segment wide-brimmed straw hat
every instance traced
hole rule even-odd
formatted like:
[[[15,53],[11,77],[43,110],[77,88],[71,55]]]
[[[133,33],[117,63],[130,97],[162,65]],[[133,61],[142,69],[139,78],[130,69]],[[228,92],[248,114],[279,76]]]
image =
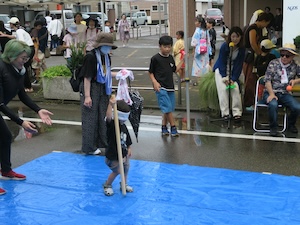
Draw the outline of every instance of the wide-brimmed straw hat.
[[[113,35],[110,33],[105,33],[99,32],[101,33],[98,33],[94,44],[94,48],[97,48],[101,46],[110,46],[113,48],[111,49],[115,49],[118,47],[112,43],[114,42],[113,39]]]
[[[279,48],[279,51],[288,51],[294,55],[299,55],[296,51],[296,46],[294,44],[290,43],[287,43],[282,46],[284,47]]]

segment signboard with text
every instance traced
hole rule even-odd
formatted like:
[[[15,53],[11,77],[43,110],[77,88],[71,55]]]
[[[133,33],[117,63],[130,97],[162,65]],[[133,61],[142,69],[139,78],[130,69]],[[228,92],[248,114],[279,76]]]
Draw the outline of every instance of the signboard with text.
[[[294,43],[294,40],[293,40],[296,36],[300,35],[300,27],[298,23],[299,21],[300,23],[300,1],[298,0],[283,0],[283,44],[286,43]]]

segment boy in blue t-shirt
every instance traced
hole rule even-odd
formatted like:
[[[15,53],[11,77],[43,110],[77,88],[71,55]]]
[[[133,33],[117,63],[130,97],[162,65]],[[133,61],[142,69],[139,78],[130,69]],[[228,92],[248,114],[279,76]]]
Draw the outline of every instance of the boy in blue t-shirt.
[[[162,36],[159,40],[159,46],[160,52],[153,56],[151,59],[149,70],[149,75],[157,98],[158,104],[162,112],[164,113],[162,123],[162,135],[169,135],[170,133],[167,127],[167,123],[169,122],[171,127],[171,136],[175,137],[179,135],[176,128],[174,118],[172,113],[175,109],[175,90],[174,86],[173,73],[178,72],[182,65],[184,61],[183,58],[177,66],[176,65],[173,57],[170,53],[172,49],[173,41],[172,37],[168,36]]]

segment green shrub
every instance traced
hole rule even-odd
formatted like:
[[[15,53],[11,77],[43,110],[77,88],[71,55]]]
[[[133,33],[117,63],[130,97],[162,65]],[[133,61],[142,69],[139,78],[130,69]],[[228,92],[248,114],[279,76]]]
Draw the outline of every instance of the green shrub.
[[[295,46],[298,48],[300,48],[300,35],[299,35],[295,37],[294,42]]]
[[[71,72],[69,68],[65,65],[59,65],[57,66],[53,66],[48,68],[44,71],[42,72],[41,76],[47,78],[53,78],[58,76],[71,77]]]
[[[220,110],[219,105],[217,90],[216,84],[215,81],[215,73],[213,72],[209,72],[202,77],[200,78],[199,83],[200,108],[202,109],[206,109],[209,108],[215,110]]]

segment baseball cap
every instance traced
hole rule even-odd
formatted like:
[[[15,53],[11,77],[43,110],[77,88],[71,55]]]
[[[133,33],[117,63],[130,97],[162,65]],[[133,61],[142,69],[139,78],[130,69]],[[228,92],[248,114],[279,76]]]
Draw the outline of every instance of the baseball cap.
[[[266,39],[262,41],[261,40],[260,46],[261,48],[264,47],[264,49],[268,49],[269,50],[277,47],[276,46],[276,45],[273,44],[271,40],[267,39]]]
[[[13,17],[9,19],[11,20],[7,21],[9,22],[7,23],[16,24],[20,22],[18,18],[17,17]]]

